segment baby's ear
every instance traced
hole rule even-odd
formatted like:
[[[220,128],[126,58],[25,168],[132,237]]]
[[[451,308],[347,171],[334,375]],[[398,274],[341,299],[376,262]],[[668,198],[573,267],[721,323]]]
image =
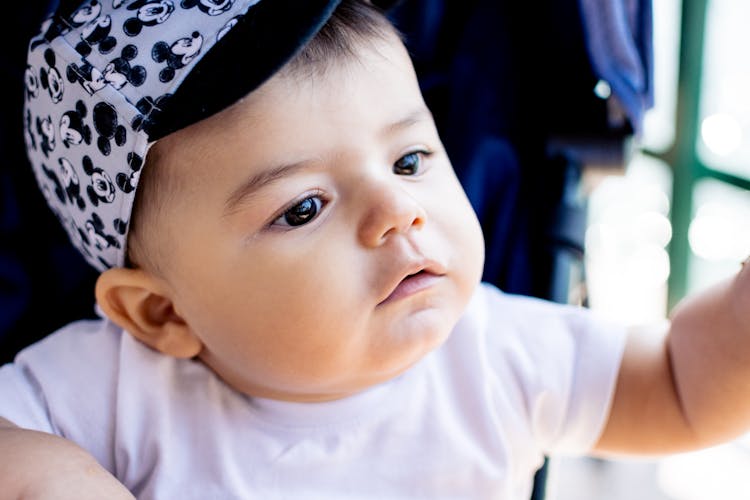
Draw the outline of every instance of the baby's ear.
[[[174,304],[168,290],[162,281],[145,271],[139,269],[113,268],[101,273],[97,280],[95,290],[97,302],[107,317],[148,346],[167,355],[179,358],[193,358],[202,350],[202,342],[193,332],[185,320],[175,311]]]

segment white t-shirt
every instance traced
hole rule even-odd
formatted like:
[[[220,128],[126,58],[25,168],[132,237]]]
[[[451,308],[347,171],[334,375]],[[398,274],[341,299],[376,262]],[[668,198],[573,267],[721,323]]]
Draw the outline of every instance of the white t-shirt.
[[[74,322],[21,352],[14,363],[0,367],[0,415],[21,426],[65,436],[88,450],[140,499],[347,499],[529,499],[534,474],[545,454],[584,453],[594,444],[606,420],[624,344],[624,329],[596,316],[591,310],[502,293],[491,285],[480,285],[466,312],[446,343],[399,377],[346,399],[323,403],[292,403],[247,397],[231,389],[198,361],[174,359],[154,352],[104,319]]]

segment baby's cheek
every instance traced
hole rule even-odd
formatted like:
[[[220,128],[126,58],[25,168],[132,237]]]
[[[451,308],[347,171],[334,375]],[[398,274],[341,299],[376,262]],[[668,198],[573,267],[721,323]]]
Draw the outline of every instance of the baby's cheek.
[[[473,209],[469,208],[455,234],[461,236],[456,238],[456,243],[459,247],[458,251],[460,256],[461,264],[464,268],[463,272],[467,293],[471,293],[475,285],[480,281],[484,265],[485,251],[483,232]]]

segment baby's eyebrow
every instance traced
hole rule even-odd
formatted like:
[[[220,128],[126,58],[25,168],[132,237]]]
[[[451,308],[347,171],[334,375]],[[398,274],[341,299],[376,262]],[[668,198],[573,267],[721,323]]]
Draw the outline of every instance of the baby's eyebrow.
[[[224,215],[228,215],[232,213],[240,203],[250,197],[256,192],[264,186],[276,180],[290,175],[311,165],[312,160],[305,160],[281,165],[263,171],[251,177],[235,189],[226,200],[224,206]]]
[[[384,127],[383,131],[385,135],[390,135],[418,123],[432,119],[432,114],[428,108],[424,107],[419,107],[408,114],[404,117],[393,122]]]

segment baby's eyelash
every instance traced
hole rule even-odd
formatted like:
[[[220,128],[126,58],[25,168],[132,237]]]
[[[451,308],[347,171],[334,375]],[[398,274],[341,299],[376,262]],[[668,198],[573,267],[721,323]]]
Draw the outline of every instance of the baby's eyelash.
[[[419,175],[422,170],[422,161],[432,155],[432,151],[424,150],[416,150],[405,154],[393,163],[393,171],[395,175],[414,176]]]
[[[305,225],[317,218],[321,211],[327,203],[321,193],[313,192],[300,197],[297,201],[291,203],[276,215],[268,225],[269,228],[278,227],[291,229]]]

